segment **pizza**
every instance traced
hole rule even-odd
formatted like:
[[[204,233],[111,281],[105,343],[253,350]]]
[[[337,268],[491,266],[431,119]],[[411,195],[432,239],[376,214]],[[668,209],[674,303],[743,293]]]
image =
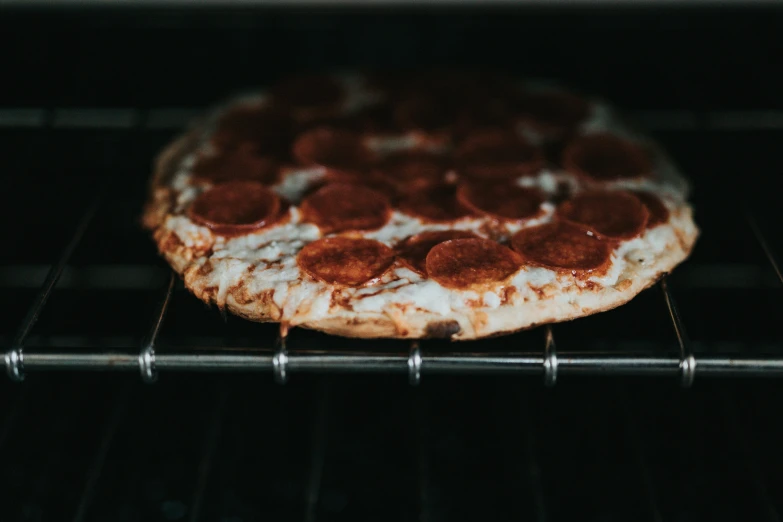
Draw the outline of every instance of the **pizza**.
[[[158,155],[142,220],[163,256],[197,298],[249,320],[280,323],[282,334],[297,326],[348,337],[474,339],[514,332],[543,324],[575,319],[622,305],[687,258],[699,234],[688,199],[688,183],[662,149],[603,102],[548,82],[517,79],[489,71],[429,70],[402,74],[362,73],[290,77],[265,90],[240,95],[206,113]]]

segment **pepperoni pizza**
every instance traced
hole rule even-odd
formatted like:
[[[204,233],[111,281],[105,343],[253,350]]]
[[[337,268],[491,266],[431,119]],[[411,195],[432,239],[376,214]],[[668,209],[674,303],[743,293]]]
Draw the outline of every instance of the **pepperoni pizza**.
[[[296,325],[345,336],[407,338],[442,337],[463,340],[501,334],[608,310],[626,302],[688,257],[698,234],[687,199],[688,184],[657,145],[621,120],[606,104],[547,84],[520,81],[487,72],[432,71],[403,75],[377,74],[295,77],[264,91],[237,98],[211,112],[162,152],[157,161],[143,220],[162,254],[198,298],[251,320],[280,323],[282,332]]]

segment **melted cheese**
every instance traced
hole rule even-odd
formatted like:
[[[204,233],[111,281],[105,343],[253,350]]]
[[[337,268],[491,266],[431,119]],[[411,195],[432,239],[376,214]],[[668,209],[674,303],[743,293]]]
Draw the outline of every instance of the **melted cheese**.
[[[684,205],[684,181],[670,161],[661,154],[656,154],[657,178],[648,180],[626,180],[613,183],[612,188],[649,189],[659,194],[671,213],[670,223],[648,230],[640,237],[621,243],[612,254],[612,265],[606,273],[583,280],[545,268],[525,266],[495,289],[478,291],[448,289],[396,263],[377,283],[366,287],[337,289],[304,275],[297,266],[296,255],[308,243],[323,236],[316,226],[302,222],[299,210],[292,205],[287,222],[254,233],[232,238],[214,236],[209,229],[197,225],[183,215],[170,215],[163,225],[190,248],[212,247],[211,257],[197,260],[195,264],[209,263],[213,268],[195,282],[203,289],[215,288],[218,305],[223,306],[231,289],[242,283],[251,295],[270,294],[283,319],[292,324],[328,317],[336,307],[348,307],[357,312],[385,313],[394,316],[397,310],[413,307],[417,311],[445,315],[554,299],[570,306],[583,306],[591,298],[582,296],[577,300],[587,282],[612,288],[632,266],[645,266],[667,249],[677,247],[677,237],[671,225],[691,232],[694,226]],[[379,230],[367,232],[364,236],[392,246],[405,238],[427,230],[460,229],[487,237],[486,231],[492,220],[480,217],[470,217],[448,224],[425,223],[417,217],[394,211],[389,222]],[[274,190],[291,201],[297,201],[308,188],[323,175],[322,168],[290,169]],[[177,193],[175,213],[181,213],[208,184],[194,185],[189,174],[196,153],[184,159],[170,185]],[[639,138],[619,122],[605,104],[593,102],[589,119],[582,125],[582,132],[610,131]],[[578,184],[574,176],[564,172],[543,170],[539,174],[518,179],[519,185],[538,188],[548,194],[556,193],[561,182],[577,190]],[[364,91],[357,77],[344,75],[340,77],[349,94],[346,108],[353,110],[374,101],[374,93]],[[417,141],[407,136],[374,138],[367,143],[381,154],[414,145]],[[506,238],[522,228],[552,221],[554,205],[545,202],[542,215],[532,220],[504,224],[501,229]],[[197,153],[211,153],[207,133]],[[245,97],[244,102],[257,103],[263,95]],[[532,129],[520,129],[523,134],[530,136]],[[540,136],[531,135],[533,141],[540,141]]]

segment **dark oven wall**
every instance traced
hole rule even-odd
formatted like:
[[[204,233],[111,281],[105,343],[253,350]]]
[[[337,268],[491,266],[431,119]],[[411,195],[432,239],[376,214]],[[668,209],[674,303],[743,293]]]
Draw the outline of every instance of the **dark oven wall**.
[[[489,65],[524,74],[550,77],[617,103],[659,139],[694,183],[693,200],[702,235],[693,256],[669,279],[696,356],[781,356],[783,304],[780,282],[754,232],[765,236],[772,256],[783,252],[778,184],[783,134],[781,10],[768,7],[655,8],[649,6],[553,9],[452,7],[433,9],[189,9],[5,10],[0,18],[0,174],[0,209],[5,241],[0,253],[0,339],[7,350],[47,275],[104,182],[109,189],[26,343],[39,352],[109,347],[134,359],[148,332],[169,273],[138,221],[153,156],[193,113],[231,94],[296,71],[440,65]],[[778,380],[697,376],[692,390],[679,389],[677,339],[659,289],[654,287],[618,310],[554,327],[561,353],[671,353],[673,370],[664,378],[560,375],[554,389],[545,389],[540,376],[435,376],[424,371],[420,387],[408,387],[406,375],[360,376],[292,374],[286,386],[274,384],[270,371],[248,375],[162,372],[158,383],[144,386],[136,368],[124,373],[30,372],[22,384],[0,379],[0,521],[213,521],[301,520],[776,521],[783,509],[783,429],[776,413],[783,396]],[[271,348],[275,328],[220,316],[177,287],[160,336],[161,349],[246,346]],[[458,349],[543,351],[541,329]],[[357,348],[361,344],[293,332],[291,346]]]

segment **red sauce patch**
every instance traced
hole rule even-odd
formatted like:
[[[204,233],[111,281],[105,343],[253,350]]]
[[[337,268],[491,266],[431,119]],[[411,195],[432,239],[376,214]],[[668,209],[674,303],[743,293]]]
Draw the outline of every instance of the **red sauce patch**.
[[[520,256],[508,248],[491,240],[480,238],[450,240],[439,244],[432,248],[426,258],[426,270],[430,278],[447,288],[464,289],[477,285],[494,283],[503,281],[515,273],[522,264]]]
[[[649,212],[649,218],[646,227],[649,229],[668,222],[670,214],[669,210],[658,196],[650,192],[640,191],[634,191],[633,194],[640,199]]]
[[[377,241],[367,239],[340,237],[330,237],[321,239],[308,244],[297,255],[298,266],[305,272],[316,279],[331,284],[350,286],[360,286],[373,283],[389,269],[395,259],[394,252],[388,247]]]
[[[308,165],[322,166],[332,170],[360,171],[367,168],[373,159],[372,153],[364,144],[360,136],[349,131],[325,127],[320,127],[301,134],[295,141],[292,148],[292,153],[295,160],[301,164]]]
[[[605,271],[611,260],[611,249],[608,243],[589,235],[583,230],[564,223],[550,223],[520,230],[511,239],[512,248],[522,256],[525,261],[533,265],[573,272],[588,272]]]
[[[402,212],[415,216],[426,222],[444,223],[454,221],[469,216],[473,214],[471,210],[458,201],[455,187],[450,185],[441,185],[421,191],[408,194],[399,202],[398,207]]]
[[[281,200],[275,193],[260,183],[252,181],[231,181],[216,185],[199,195],[189,208],[188,215],[195,222],[209,228],[219,235],[230,235],[248,233],[271,224],[280,218]]]
[[[590,108],[589,103],[581,97],[565,92],[544,92],[538,93],[526,92],[518,100],[518,110],[521,121],[548,137],[554,137],[570,130],[575,127],[587,118]]]
[[[455,153],[455,162],[458,173],[467,177],[481,179],[514,178],[535,173],[543,166],[544,158],[541,151],[509,131],[494,129],[474,132],[466,139],[460,143]]]
[[[277,161],[267,156],[258,156],[252,144],[244,143],[237,147],[221,151],[214,155],[200,155],[191,170],[194,178],[199,181],[206,181],[212,183],[219,183],[234,180],[247,180],[256,181],[266,184],[275,184],[279,179],[279,165]]]
[[[563,220],[571,222],[596,234],[601,237],[618,240],[623,239],[630,239],[639,235],[644,229],[649,217],[649,212],[640,199],[628,192],[622,191],[597,191],[581,193],[562,203],[556,210],[556,216]]]
[[[653,170],[652,159],[642,147],[628,140],[606,133],[597,133],[578,137],[571,141],[563,152],[562,164],[565,169],[593,181],[608,181],[649,176]]]
[[[342,183],[336,183],[324,186],[303,200],[300,207],[304,221],[312,223],[318,226],[324,234],[352,230],[374,230],[380,228],[387,223],[391,216],[391,210],[389,201],[383,194],[362,186]]]
[[[406,239],[396,247],[397,254],[400,259],[407,267],[423,276],[427,276],[426,267],[426,258],[431,249],[435,246],[446,241],[454,239],[478,238],[478,236],[469,231],[453,230],[444,230],[440,231],[429,231],[420,233]]]
[[[230,150],[239,146],[250,147],[257,156],[268,156],[282,160],[288,158],[292,136],[292,126],[287,114],[283,111],[262,105],[239,105],[229,109],[219,117],[214,133],[211,138],[212,143],[220,150]]]
[[[474,183],[462,183],[457,190],[457,198],[462,204],[477,214],[485,215],[504,220],[517,220],[534,218],[542,213],[541,205],[546,199],[539,189],[522,187],[509,183],[480,184]]]

